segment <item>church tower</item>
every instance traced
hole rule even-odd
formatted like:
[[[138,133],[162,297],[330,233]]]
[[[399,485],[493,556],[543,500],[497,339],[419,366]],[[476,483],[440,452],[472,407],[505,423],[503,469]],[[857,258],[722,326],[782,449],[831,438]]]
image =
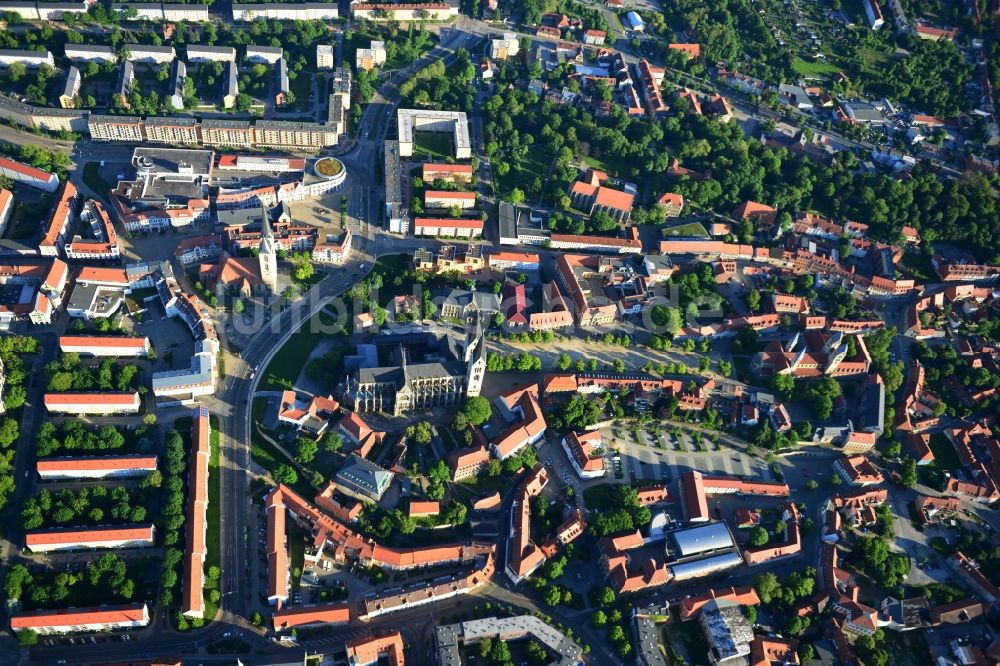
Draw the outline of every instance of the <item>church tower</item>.
[[[480,395],[486,371],[486,359],[485,342],[480,319],[477,315],[475,328],[467,333],[465,349],[465,360],[467,364],[466,397],[475,397]]]
[[[258,258],[261,276],[263,284],[269,291],[273,295],[278,293],[277,284],[277,260],[276,247],[273,234],[266,211],[264,211],[262,222],[262,236],[259,248]]]

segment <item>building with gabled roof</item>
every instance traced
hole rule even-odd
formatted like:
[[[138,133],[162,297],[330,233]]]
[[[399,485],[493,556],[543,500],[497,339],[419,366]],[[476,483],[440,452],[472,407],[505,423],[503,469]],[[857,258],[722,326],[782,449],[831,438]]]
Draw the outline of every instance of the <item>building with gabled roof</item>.
[[[209,410],[205,407],[198,407],[193,413],[189,467],[186,537],[186,549],[183,562],[182,595],[181,612],[188,617],[204,617],[203,591],[205,575],[204,569],[208,545],[207,533],[208,527],[207,511],[209,502],[208,486],[211,430]]]
[[[531,499],[540,493],[549,480],[546,467],[539,465],[524,478],[519,487],[514,501],[511,506],[511,517],[510,522],[511,538],[508,544],[508,557],[505,569],[507,576],[516,584],[528,577],[543,564],[546,558],[541,549],[531,539],[530,507]]]
[[[129,477],[144,476],[157,469],[157,457],[153,455],[125,455],[119,456],[65,457],[44,459],[36,461],[36,471],[42,480],[73,479],[92,479],[112,477]]]
[[[601,445],[601,432],[596,430],[583,433],[571,432],[564,436],[561,441],[562,446],[574,469],[581,478],[590,479],[603,477],[606,473]]]
[[[142,357],[147,356],[151,348],[148,337],[109,336],[75,336],[68,335],[59,337],[59,348],[64,353],[76,353],[86,356],[109,357]]]
[[[43,397],[43,404],[50,413],[107,415],[114,414],[134,414],[139,412],[140,404],[140,397],[138,392],[110,393],[46,393]]]
[[[73,608],[15,613],[10,618],[11,629],[16,632],[30,629],[39,634],[48,634],[87,631],[108,631],[116,629],[128,629],[148,626],[150,619],[149,610],[146,602],[120,605],[112,605],[88,608]]]
[[[850,486],[864,486],[882,483],[885,479],[868,457],[861,455],[839,458],[833,465],[834,471]]]
[[[155,526],[150,523],[141,525],[101,526],[90,528],[64,528],[37,530],[30,530],[25,535],[25,547],[35,553],[89,549],[114,549],[153,546],[155,534]]]
[[[273,626],[275,633],[299,627],[309,627],[322,625],[327,626],[335,626],[349,623],[351,618],[350,605],[346,603],[331,603],[327,604],[315,604],[276,610],[273,615]]]
[[[375,464],[359,456],[355,453],[351,453],[344,465],[336,472],[335,479],[340,490],[346,494],[358,499],[378,502],[389,486],[393,477],[392,473]]]
[[[448,464],[452,473],[452,480],[457,482],[477,476],[487,465],[490,459],[489,451],[485,445],[479,445],[474,447],[466,448],[452,452],[448,457]]]
[[[754,588],[750,586],[717,589],[713,588],[700,595],[688,595],[680,600],[680,619],[685,620],[692,619],[708,604],[714,601],[720,601],[742,606],[754,606],[760,604],[760,600]]]

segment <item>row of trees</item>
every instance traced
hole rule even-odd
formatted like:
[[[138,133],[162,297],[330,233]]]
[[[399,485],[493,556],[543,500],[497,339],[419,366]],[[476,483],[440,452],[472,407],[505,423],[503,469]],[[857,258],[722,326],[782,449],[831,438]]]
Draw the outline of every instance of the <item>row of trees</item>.
[[[106,425],[98,427],[88,428],[81,421],[63,421],[59,426],[47,421],[42,423],[36,436],[36,454],[39,458],[46,457],[58,452],[118,452],[126,446],[126,436],[114,425]],[[136,437],[142,439],[146,434],[145,428],[135,432]]]
[[[5,372],[5,384],[3,388],[3,403],[9,415],[0,420],[0,509],[5,507],[11,494],[15,488],[15,482],[13,476],[13,461],[16,450],[16,443],[20,434],[20,424],[18,420],[18,411],[25,403],[27,396],[25,385],[27,378],[27,371],[22,355],[38,353],[40,346],[37,339],[25,336],[5,336],[0,339],[0,361]]]
[[[486,359],[488,372],[520,371],[527,372],[534,371],[538,371],[542,369],[542,364],[540,358],[526,352],[521,352],[517,354],[503,354],[495,352],[489,352]]]
[[[79,353],[62,353],[60,359],[51,362],[45,366],[45,373],[47,390],[55,392],[97,390],[122,392],[137,388],[139,381],[137,364],[118,365],[115,359],[105,358],[96,369],[81,365]]]
[[[164,504],[161,513],[161,529],[164,533],[164,543],[165,549],[161,577],[160,605],[165,606],[173,605],[178,586],[183,552],[178,546],[182,541],[182,532],[185,522],[185,483],[184,476],[187,466],[187,457],[183,438],[177,430],[173,429],[167,433],[164,452],[165,472],[163,484],[164,490]]]
[[[610,506],[589,507],[597,513],[590,525],[590,529],[596,536],[601,537],[624,532],[632,531],[648,524],[652,517],[649,509],[638,502],[636,489],[629,485],[622,484],[617,486],[615,491],[611,496]]]
[[[90,561],[82,572],[64,571],[46,575],[32,574],[23,563],[12,566],[7,574],[4,590],[8,601],[36,609],[89,604],[98,599],[102,602],[110,601],[107,595],[108,590],[118,599],[126,601],[134,597],[136,585],[135,580],[129,577],[128,567],[123,559],[111,553],[107,553],[97,560]]]
[[[137,501],[133,501],[132,493],[123,486],[116,486],[110,489],[104,485],[91,488],[81,488],[75,492],[70,488],[64,488],[55,493],[43,488],[35,496],[25,501],[20,515],[23,528],[28,531],[49,526],[74,526],[131,523],[139,523],[146,520],[145,493],[140,491]]]

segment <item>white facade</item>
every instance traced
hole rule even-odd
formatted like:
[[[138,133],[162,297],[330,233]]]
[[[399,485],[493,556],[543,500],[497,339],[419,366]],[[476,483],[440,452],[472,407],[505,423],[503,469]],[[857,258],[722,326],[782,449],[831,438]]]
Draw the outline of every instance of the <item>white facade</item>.
[[[138,413],[140,406],[140,397],[138,391],[130,394],[57,394],[49,393],[44,395],[44,403],[49,413],[106,415],[117,414],[133,414]]]
[[[471,145],[467,115],[463,112],[456,112],[432,110],[401,109],[397,110],[397,123],[399,142],[399,155],[403,157],[413,156],[414,132],[429,132],[452,133],[453,137],[453,147],[456,159],[471,159]]]
[[[138,456],[100,457],[48,459],[36,461],[36,472],[41,480],[62,480],[143,477],[157,469],[157,456]]]
[[[259,63],[274,64],[283,57],[283,49],[279,47],[273,47],[249,45],[246,48],[246,59],[251,62]]]
[[[589,471],[585,470],[580,467],[568,441],[566,435],[561,440],[562,447],[578,476],[584,479],[592,479],[601,478],[606,475],[606,469],[602,467],[600,470]]]
[[[173,47],[167,46],[160,46],[133,44],[125,44],[121,46],[128,51],[128,60],[137,62],[168,63],[172,62],[176,57],[176,53]]]
[[[15,63],[21,63],[28,67],[39,67],[44,64],[54,68],[54,59],[50,51],[15,50],[9,49],[2,49],[0,52],[0,66],[7,67]]]
[[[109,46],[91,45],[75,44],[67,43],[65,46],[65,55],[69,60],[76,61],[90,61],[92,60],[100,62],[113,61],[116,57],[114,49]]]
[[[338,4],[334,3],[272,3],[268,4],[232,4],[232,16],[234,21],[253,21],[259,18],[264,18],[274,20],[335,20],[339,18]]]
[[[61,532],[66,530],[44,530],[26,534],[27,547],[34,553],[40,553],[94,549],[111,549],[153,546],[155,535],[155,526],[150,524],[139,528],[105,528],[97,527],[86,531],[68,530],[75,534],[71,540],[56,539],[51,541],[37,542],[38,537],[43,537],[46,532],[54,533]]]
[[[188,62],[235,62],[236,58],[236,52],[233,47],[188,45],[186,48],[186,55]]]
[[[98,608],[82,609],[67,609],[56,611],[38,611],[11,616],[11,626],[14,631],[31,629],[40,634],[49,634],[90,631],[103,631],[144,627],[148,625],[150,620],[148,607],[145,603],[121,606],[102,606]]]
[[[210,351],[197,351],[192,360],[189,368],[154,373],[152,377],[152,389],[155,397],[165,397],[190,396],[195,397],[212,394],[215,390],[214,378],[215,362],[215,355]],[[196,343],[197,350],[201,343]]]
[[[333,45],[316,45],[316,53],[317,69],[324,70],[331,70],[335,68],[335,54]]]

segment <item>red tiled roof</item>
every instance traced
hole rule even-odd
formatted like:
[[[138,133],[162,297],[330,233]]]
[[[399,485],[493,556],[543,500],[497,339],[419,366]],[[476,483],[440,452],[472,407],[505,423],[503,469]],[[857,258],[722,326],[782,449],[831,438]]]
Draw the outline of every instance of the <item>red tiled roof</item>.
[[[40,473],[62,471],[82,471],[140,469],[155,468],[157,463],[157,456],[111,456],[76,458],[63,458],[37,461],[36,470]]]
[[[342,624],[350,621],[350,604],[324,604],[322,605],[312,605],[288,609],[280,609],[275,612],[273,618],[273,624],[275,631],[311,624]]]
[[[476,200],[476,192],[463,192],[445,191],[427,190],[425,193],[425,200],[438,198],[462,200]]]
[[[128,285],[128,279],[124,268],[110,268],[91,266],[86,266],[81,269],[76,282],[104,282]]]
[[[84,609],[64,609],[29,612],[11,617],[11,628],[15,630],[33,628],[62,627],[69,627],[93,624],[111,624],[125,622],[140,622],[148,619],[148,610],[145,603]]]
[[[140,349],[145,349],[148,345],[148,338],[144,337],[112,336],[61,336],[59,339],[60,348],[71,347],[130,347]]]
[[[154,533],[154,525],[152,523],[145,525],[122,526],[111,528],[64,528],[26,532],[25,541],[28,548],[46,545],[66,545],[80,543],[89,543],[142,540],[152,541]]]
[[[471,229],[481,229],[485,226],[482,220],[464,219],[434,218],[416,218],[414,222],[415,227],[431,226],[436,227]]]
[[[397,630],[381,636],[363,637],[351,640],[345,643],[348,661],[353,664],[372,664],[378,662],[381,657],[385,657],[388,666],[403,666],[405,658],[403,652],[404,645],[401,635]]]
[[[53,174],[21,162],[15,161],[4,157],[0,157],[0,168],[8,169],[26,176],[32,178],[40,180],[47,181],[51,178]]]
[[[97,405],[101,404],[114,405],[126,405],[135,403],[138,393],[45,393],[43,400],[45,405]]]

